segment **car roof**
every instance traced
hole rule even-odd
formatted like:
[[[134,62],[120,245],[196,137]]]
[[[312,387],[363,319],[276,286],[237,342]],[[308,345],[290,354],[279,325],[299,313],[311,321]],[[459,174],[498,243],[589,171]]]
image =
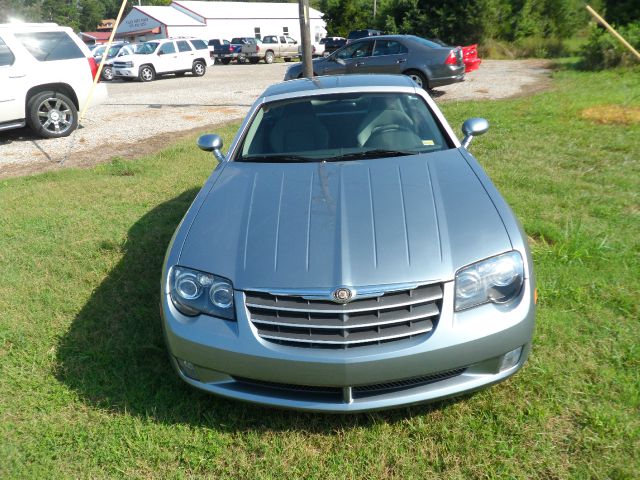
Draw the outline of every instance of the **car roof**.
[[[375,75],[359,74],[353,74],[351,75],[319,76],[312,79],[305,78],[301,79],[285,81],[268,87],[263,93],[260,98],[264,98],[282,95],[289,95],[298,93],[315,91],[320,94],[324,90],[328,90],[352,88],[390,87],[403,88],[415,88],[416,84],[407,75],[391,75],[379,74]]]

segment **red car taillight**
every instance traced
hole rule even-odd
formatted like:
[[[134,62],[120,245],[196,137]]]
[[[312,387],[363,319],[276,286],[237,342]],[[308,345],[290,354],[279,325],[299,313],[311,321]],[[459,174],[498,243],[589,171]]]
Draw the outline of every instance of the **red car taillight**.
[[[259,45],[256,45],[256,52],[260,52],[260,48]]]
[[[98,70],[98,66],[94,58],[92,57],[88,57],[88,62],[90,67],[92,78],[95,79]]]
[[[448,56],[445,61],[445,64],[448,65],[456,65],[457,63],[457,58],[454,52],[455,51],[450,51],[449,55]]]

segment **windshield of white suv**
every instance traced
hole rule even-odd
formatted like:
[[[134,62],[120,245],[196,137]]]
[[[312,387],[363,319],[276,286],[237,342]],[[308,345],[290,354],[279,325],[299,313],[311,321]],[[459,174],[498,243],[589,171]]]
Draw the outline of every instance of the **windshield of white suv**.
[[[444,150],[453,147],[447,141],[441,126],[423,99],[419,95],[404,93],[351,93],[345,94],[321,95],[268,103],[261,107],[254,117],[242,142],[236,161],[271,162],[336,161],[408,155]]]
[[[154,53],[156,50],[159,44],[158,42],[146,42],[142,44],[141,44],[139,48],[136,49],[136,53],[145,55]]]

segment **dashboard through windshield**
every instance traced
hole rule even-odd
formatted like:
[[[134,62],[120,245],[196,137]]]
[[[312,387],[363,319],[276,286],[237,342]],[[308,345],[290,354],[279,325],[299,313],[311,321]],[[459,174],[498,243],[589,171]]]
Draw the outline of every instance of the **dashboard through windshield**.
[[[342,161],[408,155],[437,151],[451,148],[439,123],[424,100],[418,95],[406,93],[373,93],[319,95],[268,103],[260,108],[252,120],[235,161],[264,162]]]

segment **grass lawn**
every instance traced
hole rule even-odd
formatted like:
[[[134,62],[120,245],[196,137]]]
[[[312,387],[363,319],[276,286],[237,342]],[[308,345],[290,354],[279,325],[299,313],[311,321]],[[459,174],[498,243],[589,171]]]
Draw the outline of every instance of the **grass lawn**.
[[[62,171],[0,182],[0,478],[210,477],[223,478],[638,478],[640,470],[640,353],[639,349],[640,253],[640,124],[631,117],[640,110],[640,69],[598,73],[556,72],[553,91],[515,100],[442,104],[443,109],[456,131],[467,116],[486,116],[493,126],[487,135],[476,139],[471,147],[523,223],[532,244],[540,294],[533,354],[524,369],[510,380],[476,394],[438,404],[355,416],[329,416],[272,410],[212,397],[185,386],[174,374],[166,358],[158,312],[160,270],[165,249],[173,231],[215,163],[188,141],[137,161],[118,160],[92,169]],[[237,125],[231,125],[221,131],[229,143]],[[597,109],[610,113],[598,118]]]

